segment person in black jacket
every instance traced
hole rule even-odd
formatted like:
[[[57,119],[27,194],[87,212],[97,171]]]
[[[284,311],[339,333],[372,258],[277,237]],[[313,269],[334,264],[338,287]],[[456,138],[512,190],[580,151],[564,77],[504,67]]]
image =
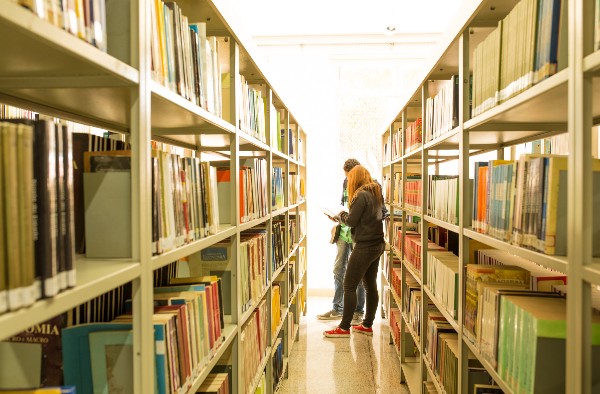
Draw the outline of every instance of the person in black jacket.
[[[377,285],[377,275],[380,257],[384,251],[385,245],[382,221],[383,217],[383,203],[381,187],[371,176],[367,169],[360,165],[356,165],[348,174],[348,184],[349,212],[341,212],[336,216],[340,221],[350,227],[354,246],[349,259],[344,280],[344,301],[343,316],[339,326],[332,330],[323,332],[326,337],[349,337],[353,313],[357,304],[356,291],[358,284],[362,281],[366,294],[366,313],[361,324],[353,326],[351,331],[368,335],[373,335],[372,327],[379,300]]]

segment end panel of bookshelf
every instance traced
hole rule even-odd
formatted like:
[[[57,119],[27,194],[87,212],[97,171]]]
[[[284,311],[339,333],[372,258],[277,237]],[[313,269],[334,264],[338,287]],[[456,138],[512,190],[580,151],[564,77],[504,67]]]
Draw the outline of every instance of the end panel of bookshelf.
[[[137,262],[121,260],[91,260],[78,257],[75,263],[77,285],[73,288],[62,291],[52,298],[41,299],[31,306],[0,315],[0,331],[3,337],[7,338],[28,328],[41,321],[45,321],[78,305],[107,292],[117,287],[130,282],[140,276],[142,266]]]

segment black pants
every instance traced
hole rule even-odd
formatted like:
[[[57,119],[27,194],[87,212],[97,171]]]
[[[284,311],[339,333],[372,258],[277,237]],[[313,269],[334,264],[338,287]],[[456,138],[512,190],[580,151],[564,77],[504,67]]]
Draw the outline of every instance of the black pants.
[[[362,244],[358,243],[354,245],[352,252],[349,258],[343,285],[344,289],[344,308],[343,317],[339,327],[346,330],[349,329],[356,306],[357,301],[356,290],[361,280],[365,288],[366,298],[366,310],[363,325],[366,327],[371,327],[373,323],[379,300],[377,285],[377,276],[379,263],[379,259],[383,252],[385,244],[382,240],[381,242]]]

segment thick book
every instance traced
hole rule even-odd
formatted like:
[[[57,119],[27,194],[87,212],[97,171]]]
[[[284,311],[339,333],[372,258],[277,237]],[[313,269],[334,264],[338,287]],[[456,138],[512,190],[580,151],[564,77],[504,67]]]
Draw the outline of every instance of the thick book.
[[[57,182],[55,161],[56,149],[56,142],[55,125],[47,120],[40,120],[35,124],[34,147],[34,155],[37,159],[34,165],[34,176],[36,184],[36,196],[35,209],[37,213],[37,221],[34,241],[35,247],[36,275],[41,278],[43,296],[50,297],[56,295],[60,289],[58,281],[58,255],[57,251],[58,241],[58,221]]]

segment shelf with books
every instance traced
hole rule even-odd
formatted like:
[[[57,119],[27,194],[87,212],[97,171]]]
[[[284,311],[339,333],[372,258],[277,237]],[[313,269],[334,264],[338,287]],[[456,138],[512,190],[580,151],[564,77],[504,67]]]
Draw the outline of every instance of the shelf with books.
[[[446,392],[442,386],[441,386],[439,377],[434,371],[432,367],[431,363],[429,359],[425,354],[423,357],[423,363],[425,366],[428,372],[432,382],[433,382],[438,393],[439,394],[446,394]]]
[[[401,313],[403,320],[404,318],[404,323],[407,330],[410,334],[419,353],[421,353],[421,345],[420,338],[414,330],[411,325],[410,319],[406,314],[404,311]]]
[[[252,300],[252,304],[248,306],[248,308],[244,310],[239,320],[239,325],[242,326],[247,323],[249,318],[250,318],[267,294],[270,290],[270,286],[266,286],[261,292],[258,298]],[[270,280],[270,285],[272,282]]]
[[[428,222],[432,224],[446,229],[453,232],[458,233],[460,232],[459,226],[440,220],[428,215],[424,215],[423,218]]]
[[[568,261],[566,256],[553,256],[544,254],[507,243],[487,235],[465,228],[464,231],[464,235],[470,238],[483,243],[497,249],[505,250],[512,254],[522,257],[533,262],[562,273],[567,273],[568,267]]]
[[[207,247],[229,238],[236,233],[237,229],[233,226],[228,224],[219,226],[219,231],[218,233],[192,242],[183,246],[160,255],[152,256],[152,264],[154,270],[172,262],[198,252]]]
[[[568,70],[565,69],[502,103],[465,122],[464,127],[466,131],[506,131],[504,143],[508,144],[513,138],[511,133],[515,131],[528,130],[543,131],[566,130],[567,117],[567,92]]]
[[[271,345],[273,349],[278,338],[280,333],[287,322],[289,307],[286,307],[280,311],[280,315],[281,317],[280,321],[278,325],[275,329],[271,336],[272,340],[272,341]]]
[[[223,340],[219,348],[212,356],[212,357],[208,362],[198,373],[195,377],[194,381],[190,389],[187,390],[188,393],[195,393],[215,366],[219,361],[221,357],[227,350],[237,336],[237,325],[226,324],[223,330]]]
[[[121,86],[132,86],[139,82],[139,74],[137,70],[79,38],[45,21],[29,10],[9,0],[1,0],[0,5],[0,31],[3,36],[12,38],[0,44],[3,55],[12,60],[0,66],[2,76],[21,77],[27,75],[33,77],[46,77],[44,85],[49,88],[85,87],[91,83],[96,87]],[[28,88],[35,87],[36,83],[35,79],[27,82]],[[93,76],[97,78],[83,78]]]
[[[492,366],[484,357],[482,357],[475,345],[471,343],[467,337],[463,337],[463,341],[469,349],[475,356],[484,367],[489,374],[491,378],[492,378],[496,385],[500,386],[504,393],[507,394],[514,393],[507,384],[507,383],[502,380],[495,369]]]
[[[88,300],[96,297],[139,277],[142,268],[139,263],[122,260],[97,260],[78,258],[75,262],[77,286],[64,290],[51,298],[40,299],[31,306],[19,309],[13,312],[0,313],[0,339],[9,337],[37,324],[67,311]]]
[[[404,266],[418,283],[420,285],[422,285],[421,276],[419,271],[409,262],[405,259],[404,258],[403,263]]]
[[[447,322],[451,325],[454,330],[458,332],[459,328],[458,323],[448,312],[441,301],[433,294],[426,284],[423,288],[425,292],[428,297],[435,305],[438,311],[443,315]]]
[[[263,358],[254,376],[251,381],[250,385],[241,393],[249,394],[254,393],[257,387],[260,383],[262,375],[268,363],[271,359],[271,357],[263,357]],[[272,354],[272,348],[267,346],[266,352],[267,356]]]

